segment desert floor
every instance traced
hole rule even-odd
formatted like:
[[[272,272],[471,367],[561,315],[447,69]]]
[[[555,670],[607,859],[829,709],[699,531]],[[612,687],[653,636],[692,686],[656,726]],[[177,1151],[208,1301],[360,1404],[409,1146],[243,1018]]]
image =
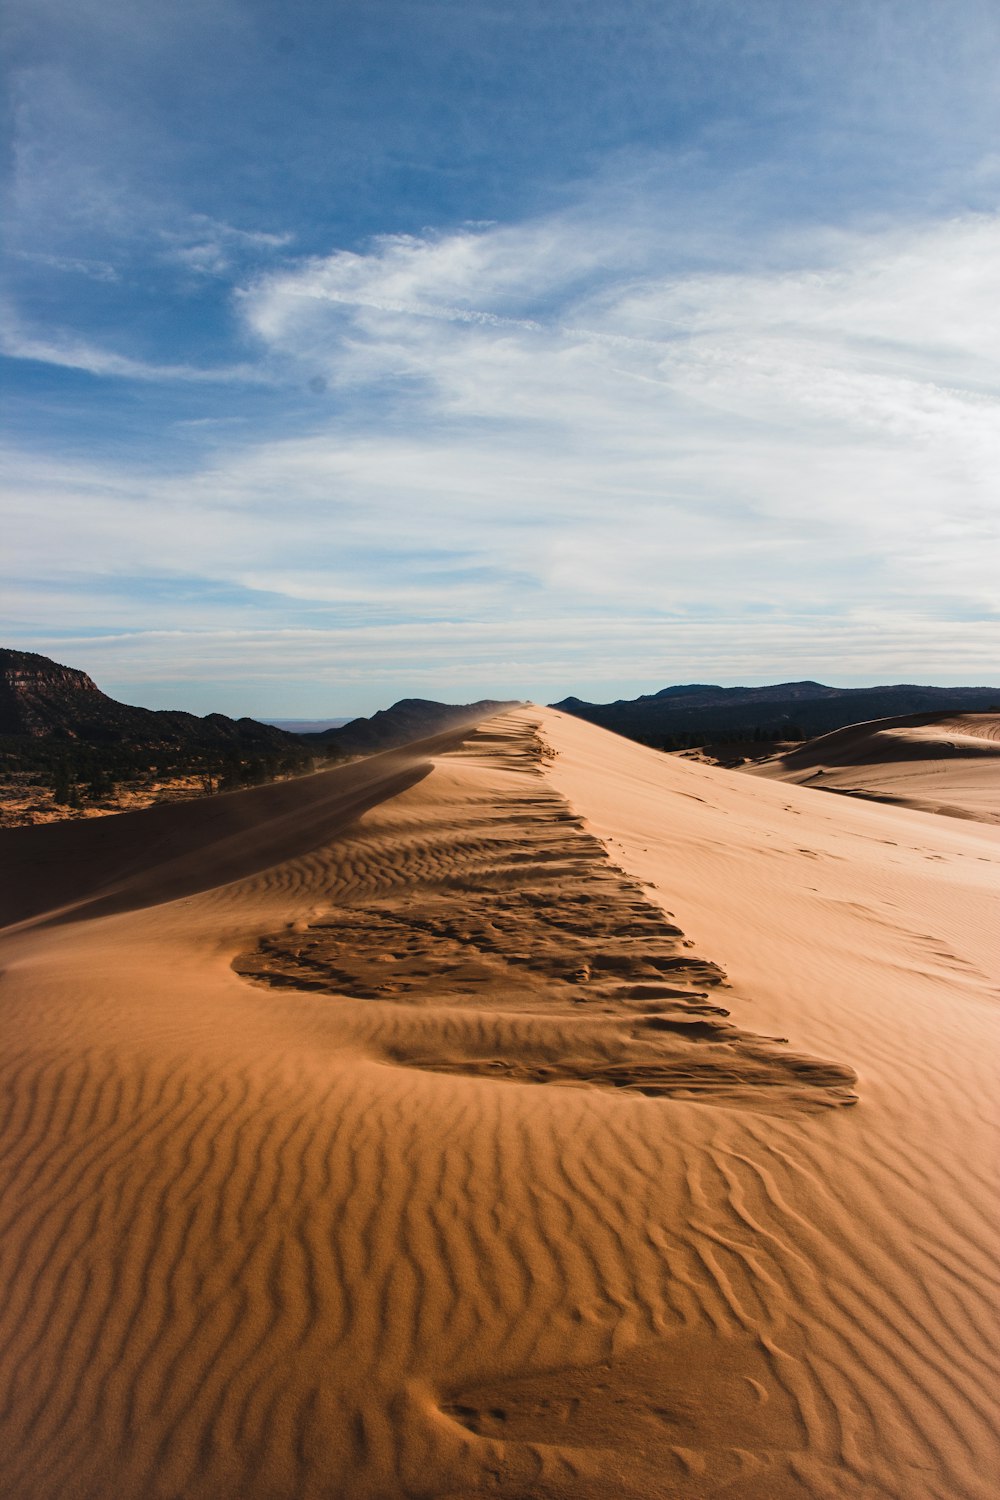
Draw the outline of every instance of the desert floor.
[[[522,708],[468,730],[296,781],[131,814],[0,832],[0,1013],[4,1027],[0,1226],[0,1491],[14,1500],[389,1500],[828,1497],[989,1500],[997,1493],[997,1034],[1000,1017],[1000,827],[738,774],[651,752],[551,710]]]

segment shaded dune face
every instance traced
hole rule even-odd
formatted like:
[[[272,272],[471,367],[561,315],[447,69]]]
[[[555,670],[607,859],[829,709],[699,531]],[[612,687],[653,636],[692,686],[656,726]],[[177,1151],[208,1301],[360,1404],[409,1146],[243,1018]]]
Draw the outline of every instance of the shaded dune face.
[[[788,767],[810,767],[816,764],[865,764],[950,757],[992,757],[1000,755],[1000,713],[983,713],[913,715],[850,726],[815,739],[779,758]]]
[[[0,1001],[6,1042],[0,1065],[0,1493],[17,1500],[631,1500],[874,1500],[988,1500],[991,1428],[986,1250],[976,1151],[952,1163],[958,1196],[940,1210],[910,1134],[865,1135],[870,1085],[858,1110],[818,1107],[847,1101],[858,1029],[812,1059],[746,1025],[756,995],[703,956],[556,795],[538,713],[526,709],[491,720],[461,746],[439,744],[231,799],[213,829],[170,817],[118,819],[113,844],[21,840],[7,911],[31,919],[0,934]],[[650,774],[649,818],[668,827],[683,807],[730,863],[750,846],[735,819],[710,807],[712,778],[575,725],[644,797]],[[936,1032],[934,1058],[901,1093],[932,1108],[943,1071]],[[728,778],[750,812],[776,790]],[[971,1136],[977,1115],[959,1092],[947,1101]],[[878,1031],[878,992],[865,991],[865,1026]],[[78,860],[79,888],[53,858]],[[891,1047],[910,1034],[891,1017]]]
[[[417,783],[432,770],[432,757],[461,745],[464,729],[454,729],[400,749],[387,751],[338,770],[182,804],[159,805],[107,819],[3,830],[4,859],[0,864],[0,914],[5,925],[40,919],[50,925],[133,911],[240,881],[294,860],[340,836],[366,812]]]
[[[383,1002],[352,1022],[357,1039],[397,1065],[525,1082],[603,1086],[647,1095],[713,1099],[760,1109],[791,1101],[805,1108],[854,1102],[852,1069],[795,1055],[770,1039],[739,1030],[708,994],[726,980],[719,966],[693,954],[682,933],[612,861],[541,774],[542,744],[528,724],[515,730],[481,729],[468,739],[466,753],[505,768],[512,782],[507,795],[466,823],[459,841],[449,826],[431,826],[410,842],[397,888],[375,900],[359,878],[360,893],[344,889],[334,910],[299,929],[272,934],[234,963],[238,972],[271,986]]]

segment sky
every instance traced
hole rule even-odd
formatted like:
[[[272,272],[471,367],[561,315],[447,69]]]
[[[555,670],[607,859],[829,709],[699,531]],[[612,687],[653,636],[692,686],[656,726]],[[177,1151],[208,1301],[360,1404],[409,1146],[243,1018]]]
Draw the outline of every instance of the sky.
[[[126,702],[272,718],[368,713],[403,696],[617,699],[678,682],[1000,683],[1000,5],[988,0],[422,0],[8,0],[4,176],[2,644],[54,655]]]

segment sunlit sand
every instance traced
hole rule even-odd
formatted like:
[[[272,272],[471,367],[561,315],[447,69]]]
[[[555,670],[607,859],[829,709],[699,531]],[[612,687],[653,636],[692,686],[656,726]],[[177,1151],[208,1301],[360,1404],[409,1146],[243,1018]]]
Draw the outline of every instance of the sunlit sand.
[[[669,1497],[991,1500],[997,1468],[993,1394],[998,1382],[994,1063],[1000,992],[1000,828],[665,757],[554,711],[527,707],[437,739],[303,779],[130,815],[3,832],[0,1010],[4,1028],[0,1488],[15,1500],[330,1500]],[[998,779],[983,799],[1000,816]]]

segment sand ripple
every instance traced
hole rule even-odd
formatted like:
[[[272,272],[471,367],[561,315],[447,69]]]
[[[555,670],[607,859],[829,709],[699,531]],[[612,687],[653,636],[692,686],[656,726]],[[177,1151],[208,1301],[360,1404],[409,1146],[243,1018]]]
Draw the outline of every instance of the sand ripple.
[[[4,1494],[20,1500],[262,1500],[669,1497],[984,1499],[991,1493],[991,1253],[985,1161],[971,1162],[960,1213],[941,1212],[939,1156],[865,1130],[871,1078],[858,1111],[807,1109],[845,1096],[847,1061],[821,1064],[747,1026],[755,996],[703,956],[555,794],[531,713],[517,712],[487,726],[462,749],[380,765],[351,792],[303,784],[302,805],[273,812],[267,846],[283,856],[262,868],[262,839],[215,854],[188,831],[171,845],[162,903],[150,905],[155,859],[128,876],[119,847],[74,921],[44,922],[43,874],[13,909],[36,917],[4,938],[0,1001],[10,1045],[2,1061],[0,1245],[0,1443]],[[981,1004],[981,954],[959,981]],[[745,798],[789,794],[732,777]],[[729,822],[730,859],[743,835]]]

